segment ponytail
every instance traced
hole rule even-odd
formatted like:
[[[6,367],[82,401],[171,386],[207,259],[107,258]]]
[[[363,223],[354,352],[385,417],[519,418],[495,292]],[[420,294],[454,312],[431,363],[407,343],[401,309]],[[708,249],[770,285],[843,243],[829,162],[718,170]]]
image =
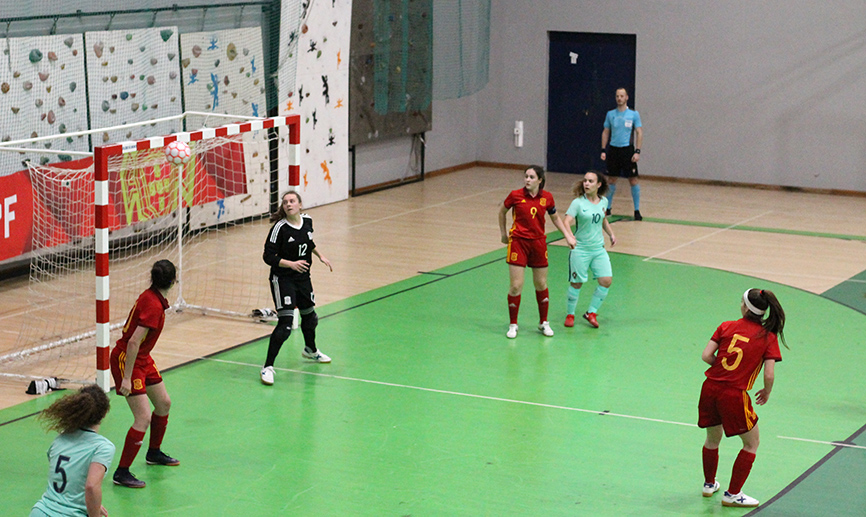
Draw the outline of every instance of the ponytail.
[[[759,322],[766,331],[776,334],[786,348],[788,348],[784,336],[783,331],[785,323],[785,313],[780,303],[774,293],[768,290],[750,289],[745,294],[744,301],[748,307],[750,305],[763,313],[758,315],[749,307],[746,317],[754,321]],[[765,315],[762,319],[762,314]]]

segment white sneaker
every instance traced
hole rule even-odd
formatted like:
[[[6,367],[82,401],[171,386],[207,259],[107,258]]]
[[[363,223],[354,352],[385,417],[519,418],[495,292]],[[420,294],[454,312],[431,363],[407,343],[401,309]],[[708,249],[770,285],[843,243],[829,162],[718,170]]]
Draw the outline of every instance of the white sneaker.
[[[516,324],[509,324],[509,327],[507,332],[506,333],[506,337],[510,339],[512,339],[516,338],[518,331],[518,325]]]
[[[722,500],[722,505],[728,507],[756,507],[760,504],[758,500],[747,495],[742,492],[732,495],[726,490],[724,493]]]
[[[273,366],[269,366],[261,369],[261,380],[263,384],[268,385],[274,385],[274,370]]]
[[[710,497],[716,492],[720,489],[720,484],[717,480],[713,483],[704,483],[703,487],[702,492],[703,497]]]
[[[331,358],[326,355],[319,350],[315,352],[310,352],[305,348],[302,352],[302,357],[312,360],[319,363],[331,363]]]
[[[538,327],[538,330],[542,332],[544,336],[549,337],[550,337],[554,336],[554,332],[550,326],[548,321],[543,321],[545,322],[540,323]]]

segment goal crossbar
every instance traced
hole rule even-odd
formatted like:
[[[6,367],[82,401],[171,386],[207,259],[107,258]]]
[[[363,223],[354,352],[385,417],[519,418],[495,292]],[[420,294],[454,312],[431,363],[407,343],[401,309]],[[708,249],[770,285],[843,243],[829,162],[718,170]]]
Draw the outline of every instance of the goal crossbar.
[[[111,326],[110,322],[109,255],[110,200],[109,189],[109,158],[120,155],[161,148],[175,141],[189,143],[219,137],[229,137],[249,132],[287,127],[289,132],[287,149],[288,181],[290,188],[297,188],[300,182],[300,115],[286,116],[252,120],[240,123],[228,124],[220,127],[203,129],[95,147],[93,155],[95,216],[94,221],[94,241],[96,284],[95,289],[96,311],[96,383],[107,392],[111,384],[109,358]],[[178,175],[178,186],[183,184],[183,167],[174,167]],[[178,207],[182,207],[181,196],[182,188],[178,188]],[[182,233],[182,217],[178,217],[178,234]],[[179,299],[180,305],[184,303],[181,295]]]

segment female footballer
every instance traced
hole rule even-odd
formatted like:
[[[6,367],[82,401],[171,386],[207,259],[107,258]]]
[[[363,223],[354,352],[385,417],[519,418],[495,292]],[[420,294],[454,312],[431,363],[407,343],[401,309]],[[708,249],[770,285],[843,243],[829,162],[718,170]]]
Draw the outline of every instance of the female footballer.
[[[101,517],[109,515],[102,505],[102,482],[115,454],[115,445],[98,433],[100,425],[110,408],[109,398],[97,385],[88,385],[73,394],[65,396],[52,404],[39,415],[49,430],[54,430],[60,433],[48,449],[48,485],[42,497],[31,510],[30,517],[75,516]]]
[[[609,207],[608,201],[605,195],[608,189],[608,180],[606,176],[596,171],[588,171],[584,176],[583,180],[576,183],[573,190],[575,196],[566,213],[565,223],[569,230],[576,221],[577,225],[574,234],[577,244],[569,253],[569,285],[567,296],[565,327],[574,327],[575,311],[581,288],[588,278],[587,272],[591,269],[598,283],[588,309],[583,316],[591,326],[598,328],[597,313],[608,293],[612,282],[612,269],[609,256],[604,247],[602,230],[610,236],[611,246],[616,245],[616,238],[606,217],[606,211]]]
[[[524,280],[524,271],[527,266],[533,269],[533,280],[539,312],[539,321],[538,329],[547,337],[555,335],[548,322],[549,297],[547,284],[548,262],[544,213],[548,214],[554,224],[563,234],[569,247],[574,248],[575,239],[557,213],[553,197],[550,192],[543,190],[545,182],[545,170],[539,166],[530,166],[524,173],[524,188],[513,191],[508,195],[499,211],[499,223],[502,243],[508,244],[506,261],[509,266],[510,286],[508,294],[508,305],[510,317],[510,323],[506,336],[510,338],[516,338],[518,330],[517,320]],[[509,210],[513,210],[513,223],[510,230],[506,231],[506,216]]]
[[[151,268],[151,286],[139,296],[128,317],[121,336],[111,353],[110,366],[117,394],[125,397],[134,417],[134,421],[126,436],[119,464],[113,476],[114,484],[134,488],[143,488],[146,484],[128,470],[141,447],[146,430],[150,427],[149,449],[146,455],[146,464],[155,465],[176,466],[180,464],[178,460],[162,452],[160,448],[166,431],[171,402],[161,376],[150,354],[160,336],[165,320],[165,311],[169,306],[166,296],[176,280],[176,267],[168,260],[159,260]]]
[[[311,254],[315,256],[333,272],[330,261],[319,252],[313,240],[313,221],[307,214],[301,213],[302,205],[301,196],[295,191],[283,193],[280,209],[269,218],[273,223],[264,245],[263,261],[270,266],[270,287],[278,317],[278,322],[270,337],[266,360],[261,371],[261,380],[264,385],[274,384],[274,362],[283,344],[291,333],[294,309],[298,307],[301,317],[300,327],[306,344],[301,356],[320,363],[328,363],[332,360],[317,348],[315,341],[315,330],[319,321],[315,309],[314,293],[310,278]]]
[[[703,496],[710,497],[721,488],[716,476],[719,457],[718,450],[723,435],[740,437],[744,445],[734,463],[729,485],[722,498],[722,505],[736,507],[757,507],[760,501],[743,493],[742,488],[750,472],[759,443],[758,418],[753,408],[748,393],[762,368],[764,385],[755,395],[757,405],[766,404],[773,389],[775,363],[782,360],[777,337],[785,344],[784,336],[785,314],[774,293],[768,290],[748,289],[743,294],[740,305],[742,319],[722,323],[716,330],[702,354],[702,359],[710,365],[700,394],[698,427],[706,429],[706,440],[702,451],[704,475]]]

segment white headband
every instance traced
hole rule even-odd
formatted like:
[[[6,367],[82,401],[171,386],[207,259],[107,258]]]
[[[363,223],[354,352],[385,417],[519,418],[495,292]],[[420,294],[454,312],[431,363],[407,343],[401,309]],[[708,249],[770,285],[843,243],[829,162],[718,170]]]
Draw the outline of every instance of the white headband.
[[[748,295],[751,289],[747,289],[743,295],[743,301],[746,307],[753,313],[757,315],[763,315],[766,311],[758,308],[753,305],[748,298]]]

